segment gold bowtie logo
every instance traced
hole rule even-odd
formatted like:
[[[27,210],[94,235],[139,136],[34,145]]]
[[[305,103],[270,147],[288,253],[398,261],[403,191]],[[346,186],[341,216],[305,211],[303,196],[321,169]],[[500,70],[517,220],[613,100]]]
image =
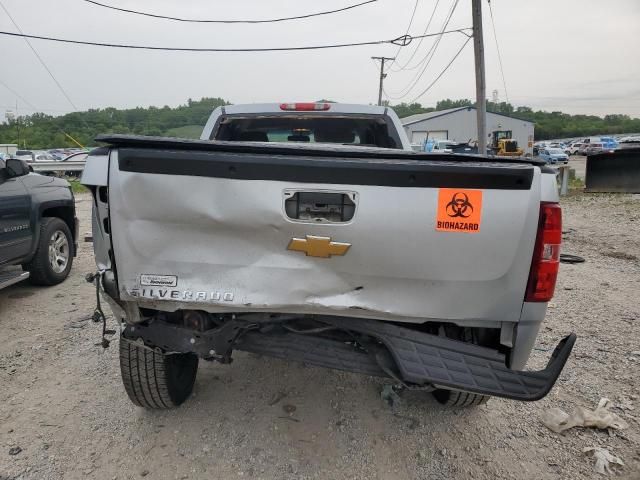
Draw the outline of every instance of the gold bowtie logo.
[[[330,237],[325,237],[306,235],[304,239],[300,238],[292,238],[287,247],[288,250],[303,252],[308,256],[324,258],[329,258],[334,255],[343,256],[349,249],[351,245],[350,243],[333,242]]]

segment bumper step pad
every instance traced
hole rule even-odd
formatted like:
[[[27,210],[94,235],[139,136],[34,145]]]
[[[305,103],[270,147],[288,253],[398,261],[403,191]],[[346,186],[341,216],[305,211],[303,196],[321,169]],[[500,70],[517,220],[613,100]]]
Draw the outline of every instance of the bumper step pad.
[[[388,323],[357,319],[342,320],[323,318],[323,321],[344,327],[376,337],[388,348],[395,361],[403,379],[407,382],[422,384],[429,383],[439,386],[476,393],[526,401],[540,400],[552,389],[571,352],[577,336],[572,333],[560,341],[553,353],[545,369],[538,371],[519,371],[508,369],[504,355],[492,349],[412,330]]]
[[[553,387],[569,356],[577,337],[573,332],[558,343],[545,369],[538,371],[516,371],[507,367],[505,355],[492,349],[418,331],[386,322],[354,318],[316,316],[317,320],[345,330],[359,333],[376,339],[386,347],[395,364],[393,376],[411,384],[427,385],[525,401],[542,399]],[[146,346],[169,352],[192,352],[206,358],[210,352],[221,352],[223,344],[229,351],[229,356],[223,355],[224,359],[230,358],[230,348],[334,369],[376,376],[389,376],[389,365],[379,365],[381,346],[375,342],[366,347],[366,351],[351,344],[320,337],[293,333],[262,333],[255,330],[236,335],[244,327],[240,320],[226,323],[217,329],[197,334],[187,328],[162,322],[153,322],[149,325],[126,326],[122,336],[131,340],[141,339]]]

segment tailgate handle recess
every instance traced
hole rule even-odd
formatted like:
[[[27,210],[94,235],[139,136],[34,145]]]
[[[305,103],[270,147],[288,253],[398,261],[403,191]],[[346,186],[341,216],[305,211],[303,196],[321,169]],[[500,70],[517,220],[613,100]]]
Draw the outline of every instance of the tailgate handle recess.
[[[321,223],[343,223],[351,221],[355,214],[357,193],[353,192],[302,191],[294,190],[286,190],[284,193],[284,209],[286,214],[289,219],[295,221]]]

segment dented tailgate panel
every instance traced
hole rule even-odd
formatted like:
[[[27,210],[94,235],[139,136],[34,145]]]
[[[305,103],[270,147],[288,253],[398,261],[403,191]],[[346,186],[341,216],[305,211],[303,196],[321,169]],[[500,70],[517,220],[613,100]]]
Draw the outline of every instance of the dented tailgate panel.
[[[121,298],[159,309],[196,308],[211,311],[263,311],[329,314],[415,322],[464,319],[481,323],[512,322],[519,318],[531,260],[540,200],[540,171],[534,167],[530,188],[472,188],[447,184],[446,188],[328,183],[315,183],[310,181],[243,179],[120,170],[116,149],[111,151],[109,192],[112,238]],[[341,201],[349,215],[336,215],[335,208]],[[309,194],[295,197],[296,207],[285,202],[298,192]],[[301,212],[296,219],[292,211]]]

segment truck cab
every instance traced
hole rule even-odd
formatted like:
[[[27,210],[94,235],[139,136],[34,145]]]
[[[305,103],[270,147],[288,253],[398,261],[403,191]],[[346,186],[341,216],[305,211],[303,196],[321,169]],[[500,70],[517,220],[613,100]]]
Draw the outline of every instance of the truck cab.
[[[266,142],[271,143],[335,144],[353,146],[411,150],[411,146],[399,119],[393,110],[383,106],[357,105],[326,102],[314,103],[298,102],[294,103],[272,103],[222,106],[213,111],[203,130],[201,140]]]

